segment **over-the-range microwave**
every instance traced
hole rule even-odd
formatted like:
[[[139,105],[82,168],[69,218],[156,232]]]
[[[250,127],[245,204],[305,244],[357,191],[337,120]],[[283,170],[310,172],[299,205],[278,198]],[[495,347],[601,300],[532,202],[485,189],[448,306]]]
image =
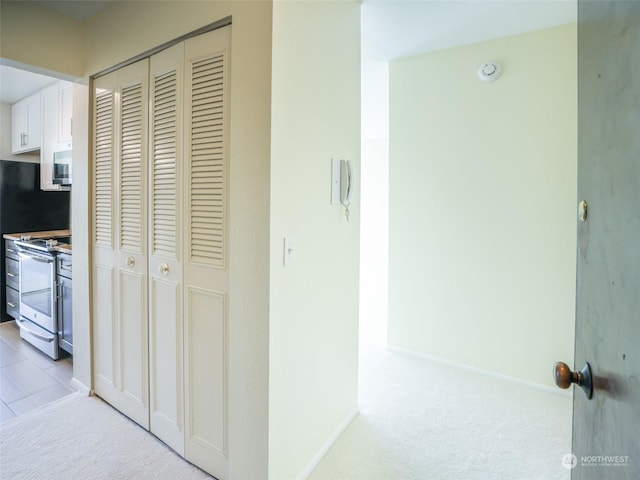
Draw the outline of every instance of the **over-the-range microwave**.
[[[69,186],[72,184],[72,141],[67,141],[55,144],[54,145],[52,150],[53,160],[53,176],[52,180],[54,184]]]

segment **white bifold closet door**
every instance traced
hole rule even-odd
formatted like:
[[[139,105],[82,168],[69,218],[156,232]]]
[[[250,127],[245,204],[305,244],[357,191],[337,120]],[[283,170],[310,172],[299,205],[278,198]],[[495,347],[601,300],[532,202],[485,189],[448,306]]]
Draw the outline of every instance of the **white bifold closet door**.
[[[146,217],[146,192],[148,85],[148,60],[143,60],[95,80],[94,85],[94,201],[93,264],[94,380],[96,393],[145,428],[149,428],[148,385],[147,256]]]
[[[222,480],[227,479],[227,372],[228,320],[227,303],[229,276],[228,248],[229,228],[228,188],[229,182],[229,53],[231,30],[230,26],[185,41],[185,130],[184,147],[185,157],[184,194],[185,214],[184,285],[185,439],[185,457]]]
[[[94,364],[96,393],[160,438],[185,458],[222,480],[227,479],[227,371],[228,219],[229,53],[231,26],[190,38],[145,60],[94,80],[95,149],[93,305],[94,327]],[[140,98],[148,113],[140,114],[138,123],[133,122],[130,71],[145,77],[137,80],[144,93]],[[140,152],[140,160],[133,168],[134,151]],[[124,129],[136,123],[142,133]],[[143,146],[134,148],[139,137]]]
[[[149,280],[150,384],[150,430],[179,453],[184,455],[184,410],[183,285],[182,256],[183,246],[182,158],[183,140],[184,43],[180,43],[150,58],[150,105],[149,212]]]

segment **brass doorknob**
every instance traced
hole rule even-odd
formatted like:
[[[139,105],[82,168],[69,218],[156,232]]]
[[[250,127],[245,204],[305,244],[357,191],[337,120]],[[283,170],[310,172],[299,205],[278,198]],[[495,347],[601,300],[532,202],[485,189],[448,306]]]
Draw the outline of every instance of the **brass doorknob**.
[[[558,387],[565,389],[569,388],[572,383],[574,383],[582,388],[588,399],[591,399],[593,394],[593,388],[591,368],[588,362],[587,362],[580,371],[573,372],[567,364],[562,362],[556,362],[553,367],[553,373],[555,382]]]

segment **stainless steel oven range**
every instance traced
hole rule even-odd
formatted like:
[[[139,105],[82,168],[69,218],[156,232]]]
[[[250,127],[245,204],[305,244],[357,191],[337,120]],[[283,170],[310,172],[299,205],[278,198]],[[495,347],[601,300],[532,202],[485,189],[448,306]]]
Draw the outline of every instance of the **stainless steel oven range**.
[[[20,316],[17,321],[20,331],[20,336],[53,359],[59,359],[59,341],[58,302],[56,275],[56,246],[71,243],[71,237],[61,237],[53,239],[31,239],[25,238],[15,242],[19,250],[20,280]]]

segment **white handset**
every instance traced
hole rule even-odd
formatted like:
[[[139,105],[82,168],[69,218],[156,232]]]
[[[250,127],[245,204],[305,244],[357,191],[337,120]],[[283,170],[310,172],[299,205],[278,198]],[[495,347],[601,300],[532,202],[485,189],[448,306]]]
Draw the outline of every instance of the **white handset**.
[[[351,200],[351,196],[353,191],[353,180],[352,175],[351,162],[347,160],[340,160],[340,203],[344,206],[346,219],[349,220],[350,213],[349,208]]]
[[[342,205],[346,208],[348,208],[350,204],[352,191],[352,179],[351,162],[347,160],[340,160],[340,201]]]

